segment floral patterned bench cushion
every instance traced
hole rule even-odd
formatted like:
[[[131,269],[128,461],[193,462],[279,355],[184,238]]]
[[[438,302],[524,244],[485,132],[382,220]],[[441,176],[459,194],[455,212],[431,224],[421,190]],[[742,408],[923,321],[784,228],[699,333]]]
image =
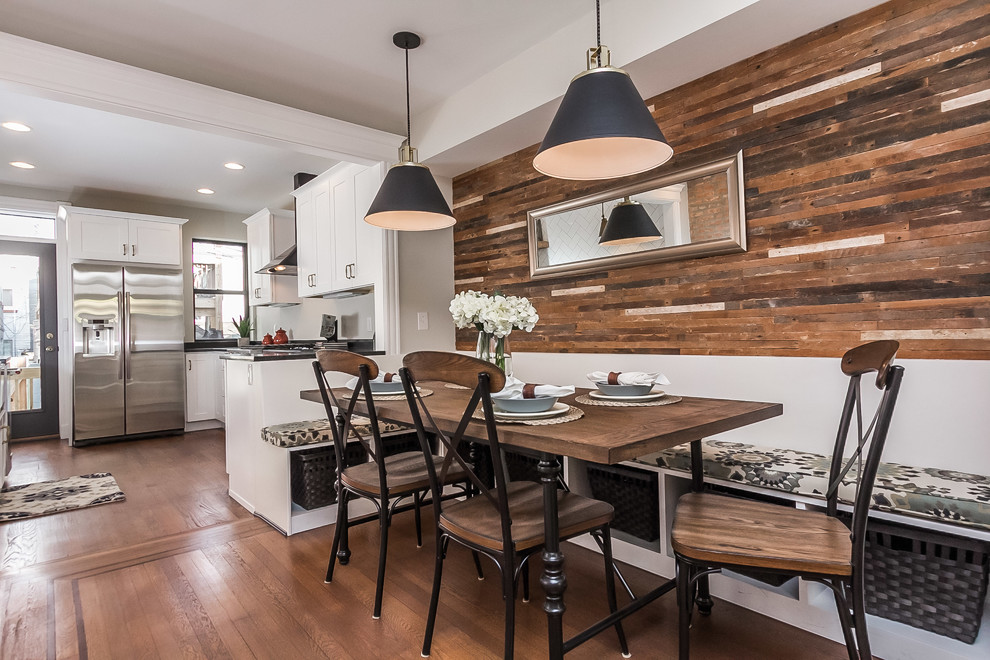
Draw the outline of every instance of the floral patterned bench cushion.
[[[289,447],[333,441],[331,422],[326,419],[319,420],[296,422],[274,425],[263,428],[261,434],[264,441],[279,447]],[[363,437],[370,439],[371,434],[370,419],[354,415],[351,420],[355,430]],[[379,420],[379,430],[381,434],[410,430],[407,426]]]
[[[990,477],[933,468],[921,468],[881,462],[873,493],[873,505],[875,509],[976,527],[990,529]],[[812,453],[715,440],[705,440],[703,444],[703,462],[705,474],[713,478],[804,495],[824,497],[828,484],[830,457]],[[683,445],[635,459],[639,463],[690,472],[690,445]],[[840,500],[850,504],[855,496],[856,465],[847,475],[839,489]]]

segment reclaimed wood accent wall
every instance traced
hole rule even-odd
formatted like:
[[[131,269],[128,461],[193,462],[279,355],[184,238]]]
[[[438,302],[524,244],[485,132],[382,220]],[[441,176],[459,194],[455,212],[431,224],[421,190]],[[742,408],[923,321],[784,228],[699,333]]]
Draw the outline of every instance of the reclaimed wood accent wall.
[[[899,339],[902,357],[990,359],[990,5],[984,0],[895,0],[730,66],[646,101],[676,153],[671,162],[638,178],[645,178],[743,152],[749,250],[745,253],[617,269],[608,272],[529,281],[526,211],[615,186],[616,182],[567,182],[544,177],[531,167],[536,145],[456,177],[454,183],[455,289],[526,295],[542,317],[533,333],[513,332],[509,346],[516,351],[741,355],[838,356],[854,345],[873,339]],[[473,350],[477,334],[465,329],[457,334],[457,349]]]

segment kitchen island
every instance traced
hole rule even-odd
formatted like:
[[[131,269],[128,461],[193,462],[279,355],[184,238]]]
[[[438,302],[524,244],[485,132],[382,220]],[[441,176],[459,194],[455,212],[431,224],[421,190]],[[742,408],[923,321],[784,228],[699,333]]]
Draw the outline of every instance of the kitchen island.
[[[334,523],[337,505],[307,510],[292,503],[291,494],[290,461],[292,452],[330,445],[328,442],[292,447],[278,447],[262,439],[262,429],[275,424],[325,419],[326,415],[322,404],[299,400],[299,390],[316,387],[312,362],[315,354],[312,350],[251,355],[231,352],[221,356],[226,362],[225,382],[226,446],[226,466],[229,477],[229,494],[237,502],[287,535]],[[356,501],[350,508],[351,518],[371,512],[373,505],[364,508]],[[340,387],[346,378],[331,384]]]

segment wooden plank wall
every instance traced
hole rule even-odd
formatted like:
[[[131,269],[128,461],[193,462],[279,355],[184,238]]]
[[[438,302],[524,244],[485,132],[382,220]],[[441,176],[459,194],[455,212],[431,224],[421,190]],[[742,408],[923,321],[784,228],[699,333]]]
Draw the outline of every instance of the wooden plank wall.
[[[525,212],[616,185],[553,180],[532,169],[535,145],[454,179],[455,236],[455,288],[529,296],[542,317],[533,333],[513,332],[509,345],[516,351],[748,355],[836,356],[867,339],[894,338],[902,342],[901,357],[990,359],[990,4],[984,0],[895,0],[730,66],[646,101],[676,153],[671,162],[639,179],[743,152],[749,249],[746,253],[619,269],[596,274],[529,281]],[[458,331],[457,349],[474,349],[475,332]]]

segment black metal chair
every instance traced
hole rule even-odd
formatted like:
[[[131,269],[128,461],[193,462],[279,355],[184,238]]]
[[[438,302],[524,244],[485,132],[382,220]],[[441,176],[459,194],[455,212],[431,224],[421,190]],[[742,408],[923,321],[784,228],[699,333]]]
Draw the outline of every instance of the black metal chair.
[[[899,345],[894,341],[876,341],[849,350],[841,360],[842,371],[850,377],[831,462],[825,512],[793,509],[777,505],[701,492],[686,493],[678,502],[670,540],[676,557],[679,613],[679,651],[681,660],[688,660],[690,624],[698,579],[725,568],[745,573],[749,571],[799,577],[826,585],[834,595],[849,659],[872,659],[868,637],[864,597],[864,561],[866,529],[873,487],[903,374],[903,367],[890,365]],[[836,516],[839,486],[858,462],[857,486],[850,529]],[[861,376],[876,371],[875,385],[882,395],[872,420],[864,430]],[[854,416],[856,422],[857,444],[849,459],[843,458]]]
[[[424,454],[429,454],[428,434],[435,434],[445,451],[444,460],[440,464],[427,462],[436,522],[436,566],[422,654],[429,657],[436,619],[444,559],[451,539],[492,559],[500,570],[505,611],[504,658],[513,657],[516,585],[521,574],[524,579],[528,561],[545,544],[543,489],[541,484],[530,482],[509,482],[494,420],[490,391],[499,391],[506,381],[503,372],[490,363],[459,354],[434,352],[418,352],[406,355],[400,372],[411,412]],[[599,533],[602,538],[609,612],[616,612],[615,580],[611,549],[610,524],[615,512],[610,504],[563,491],[558,493],[559,535],[564,539],[588,532]],[[437,381],[466,386],[465,405],[456,433],[448,434],[436,424],[423,397],[418,394],[416,382]],[[495,485],[489,486],[478,476],[479,466],[468,463],[458,450],[466,429],[480,404],[490,451],[480,455],[489,462]],[[440,488],[451,472],[458,469],[466,471],[477,495],[460,501],[441,501]],[[615,623],[622,653],[628,657],[628,649],[621,623]]]
[[[379,561],[373,617],[378,620],[381,614],[387,553],[388,531],[393,514],[411,509],[415,512],[417,547],[422,547],[422,530],[420,510],[430,486],[427,462],[422,451],[417,450],[388,455],[382,439],[370,383],[380,373],[377,364],[365,356],[343,350],[320,350],[313,365],[328,419],[336,421],[332,426],[337,470],[336,485],[338,496],[336,524],[325,582],[331,583],[336,562],[346,565],[349,559],[348,529],[353,525],[378,520],[381,527]],[[326,378],[327,372],[337,372],[359,377],[359,382],[344,405],[339,402]],[[348,502],[355,497],[366,498],[374,503],[379,513],[350,520],[348,513]],[[353,412],[356,402],[363,397],[368,411],[370,438],[363,437],[353,423]],[[348,437],[356,437],[372,461],[348,465],[346,447]],[[466,483],[467,476],[462,470],[448,471],[446,483]],[[433,461],[439,463],[441,458],[428,453]],[[401,504],[411,497],[412,503]]]

